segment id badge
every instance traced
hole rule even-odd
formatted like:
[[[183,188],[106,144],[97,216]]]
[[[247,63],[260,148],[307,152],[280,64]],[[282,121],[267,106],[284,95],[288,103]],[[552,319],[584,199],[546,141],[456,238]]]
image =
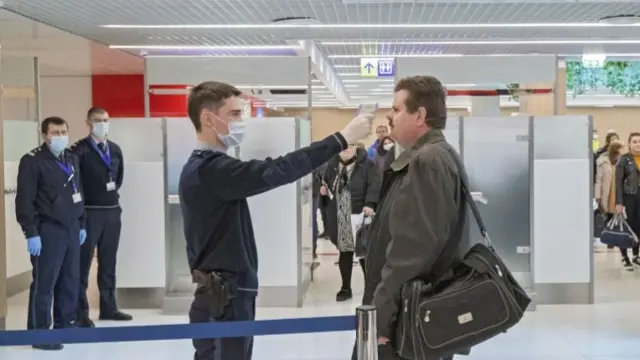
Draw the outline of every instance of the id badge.
[[[106,184],[106,190],[109,191],[114,191],[116,189],[116,185],[115,182],[111,181]]]
[[[77,193],[77,192],[73,194],[72,197],[74,203],[78,203],[82,201],[82,197],[81,193]]]

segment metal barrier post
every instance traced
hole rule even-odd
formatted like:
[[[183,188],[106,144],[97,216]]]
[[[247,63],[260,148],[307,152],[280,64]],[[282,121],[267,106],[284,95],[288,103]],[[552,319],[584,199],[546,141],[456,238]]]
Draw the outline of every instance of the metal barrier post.
[[[356,308],[357,324],[356,332],[357,334],[357,360],[378,360],[378,354],[377,323],[377,312],[375,306],[363,305]]]

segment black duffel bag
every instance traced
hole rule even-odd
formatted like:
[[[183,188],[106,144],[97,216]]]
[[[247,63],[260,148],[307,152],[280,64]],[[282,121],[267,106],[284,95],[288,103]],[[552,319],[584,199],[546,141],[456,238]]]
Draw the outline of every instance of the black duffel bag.
[[[461,162],[457,154],[450,149],[459,169],[462,179],[462,189],[485,242],[476,244],[468,251],[460,262],[450,266],[446,274],[434,278],[430,281],[415,280],[403,286],[401,297],[402,304],[397,323],[394,344],[400,357],[410,360],[428,360],[458,354],[468,353],[470,348],[507,331],[521,320],[531,300],[496,253],[492,245],[477,207],[470,192]],[[440,257],[451,259],[452,264],[458,243],[446,246]]]
[[[600,242],[607,245],[625,249],[631,248],[638,243],[637,237],[625,219],[623,214],[617,212],[606,225],[600,236]]]

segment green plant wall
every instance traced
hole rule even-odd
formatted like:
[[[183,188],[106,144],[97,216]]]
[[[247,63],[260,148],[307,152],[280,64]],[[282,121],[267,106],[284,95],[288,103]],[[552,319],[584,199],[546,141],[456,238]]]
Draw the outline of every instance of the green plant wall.
[[[566,80],[567,90],[572,91],[574,97],[584,94],[591,91],[606,89],[611,93],[631,97],[640,96],[640,62],[636,61],[606,61],[602,68],[592,68],[584,67],[581,61],[566,61]]]

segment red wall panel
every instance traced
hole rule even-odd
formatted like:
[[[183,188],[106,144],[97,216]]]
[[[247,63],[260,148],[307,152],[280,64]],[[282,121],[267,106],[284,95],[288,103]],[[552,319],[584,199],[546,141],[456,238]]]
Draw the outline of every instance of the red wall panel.
[[[113,118],[144,117],[144,76],[140,74],[135,74],[131,75],[92,75],[92,105],[105,108]]]
[[[150,117],[187,117],[187,100],[188,96],[186,90],[189,87],[186,85],[150,85],[149,101]]]

